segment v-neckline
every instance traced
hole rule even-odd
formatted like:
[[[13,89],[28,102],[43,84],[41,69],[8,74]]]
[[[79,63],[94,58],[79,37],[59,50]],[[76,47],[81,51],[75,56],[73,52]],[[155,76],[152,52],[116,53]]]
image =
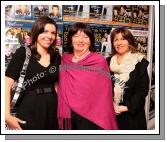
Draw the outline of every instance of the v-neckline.
[[[46,69],[47,68],[52,64],[50,62],[48,66],[46,66],[46,67],[41,64],[37,61],[38,64],[42,67]]]

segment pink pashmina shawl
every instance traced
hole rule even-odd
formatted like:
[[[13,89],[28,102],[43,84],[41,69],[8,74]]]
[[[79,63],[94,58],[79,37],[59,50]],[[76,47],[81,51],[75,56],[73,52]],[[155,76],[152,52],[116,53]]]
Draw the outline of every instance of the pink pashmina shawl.
[[[60,68],[60,78],[58,88],[58,109],[59,129],[68,129],[72,126],[63,119],[65,118],[70,120],[71,116],[71,109],[78,114],[94,123],[100,127],[107,130],[114,130],[118,129],[117,126],[113,104],[112,90],[110,74],[109,69],[107,63],[104,58],[100,55],[96,53],[90,53],[83,59],[76,63],[73,63],[72,60],[73,54],[64,54],[62,58],[62,62]]]

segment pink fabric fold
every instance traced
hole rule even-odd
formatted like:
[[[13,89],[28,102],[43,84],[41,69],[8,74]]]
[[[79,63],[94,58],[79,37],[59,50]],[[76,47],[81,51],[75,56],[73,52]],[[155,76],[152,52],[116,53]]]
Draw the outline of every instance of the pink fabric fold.
[[[60,69],[60,78],[58,88],[58,113],[59,125],[60,129],[64,129],[63,126],[64,126],[62,118],[68,119],[72,118],[71,117],[71,109],[78,114],[94,123],[100,127],[107,130],[117,130],[118,128],[117,126],[113,104],[112,90],[110,74],[108,66],[104,58],[100,55],[96,53],[91,53],[77,63],[73,63],[72,60],[73,54],[63,54],[62,61]],[[70,124],[66,124],[69,126],[70,128]]]

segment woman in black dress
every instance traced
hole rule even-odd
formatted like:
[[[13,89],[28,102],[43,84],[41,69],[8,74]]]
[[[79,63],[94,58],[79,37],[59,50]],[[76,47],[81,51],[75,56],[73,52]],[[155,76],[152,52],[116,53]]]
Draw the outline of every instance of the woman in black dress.
[[[32,45],[30,48],[32,53],[31,54],[24,81],[24,86],[25,88],[21,94],[21,98],[17,101],[18,111],[18,115],[15,117],[10,114],[10,107],[11,89],[15,82],[19,78],[25,58],[26,54],[25,49],[30,47],[20,47],[16,52],[7,69],[5,74],[6,78],[5,79],[6,97],[5,120],[8,125],[13,129],[19,130],[23,129],[28,130],[45,130],[58,129],[57,116],[57,96],[54,87],[54,85],[58,80],[59,65],[61,60],[59,53],[52,48],[55,44],[57,27],[55,22],[51,18],[43,16],[37,19],[34,24],[32,28]]]
[[[115,111],[117,115],[117,120],[119,129],[126,130],[142,130],[147,129],[146,122],[144,106],[145,106],[145,97],[147,96],[149,88],[149,78],[147,70],[148,62],[140,52],[139,54],[136,50],[134,42],[134,38],[130,31],[128,29],[122,28],[117,28],[112,32],[111,36],[112,50],[113,55],[112,58],[108,58],[110,69],[113,75],[112,80],[114,84],[113,86],[114,94],[114,105]]]

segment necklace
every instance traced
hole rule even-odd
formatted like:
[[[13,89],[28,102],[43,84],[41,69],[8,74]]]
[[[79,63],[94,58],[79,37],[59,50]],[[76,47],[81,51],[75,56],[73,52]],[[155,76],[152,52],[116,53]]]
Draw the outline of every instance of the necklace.
[[[87,56],[90,52],[91,51],[88,51],[79,57],[77,57],[74,55],[72,60],[74,61],[72,62],[77,62]]]

